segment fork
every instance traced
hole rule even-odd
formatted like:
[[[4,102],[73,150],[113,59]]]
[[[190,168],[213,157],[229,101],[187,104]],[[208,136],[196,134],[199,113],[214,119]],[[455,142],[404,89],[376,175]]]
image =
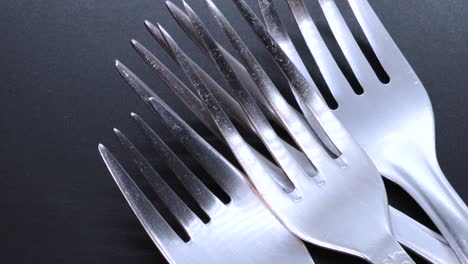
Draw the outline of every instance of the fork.
[[[442,237],[416,223],[415,221],[399,212],[395,209],[390,207],[391,218],[393,230],[397,238],[404,244],[428,260],[434,263],[457,263],[458,261]],[[137,51],[142,57],[165,82],[190,110],[206,125],[206,117],[200,118],[204,114],[199,106],[200,102],[188,95],[192,93],[183,90],[187,89],[179,80],[175,81],[174,76],[153,54],[136,41],[132,40],[132,44]],[[135,90],[144,101],[154,93],[125,67],[119,63],[116,65],[123,77]],[[174,5],[168,1],[166,3],[171,13],[177,21],[182,27],[197,44],[201,43],[200,39],[194,34],[195,30],[191,26],[190,21],[187,16]],[[211,79],[206,79],[206,75],[197,65],[192,63],[192,65],[203,78],[205,82],[210,82],[210,87],[216,96],[225,96],[222,92],[216,89],[222,89]],[[167,52],[169,48],[164,43],[163,37],[156,27],[147,21],[145,23],[149,30]],[[230,65],[241,65],[231,56],[221,47],[218,47],[229,60]],[[236,108],[231,106],[226,109]],[[173,57],[175,55],[168,53]],[[184,89],[179,89],[184,86]],[[208,128],[211,128],[208,123]]]
[[[458,261],[449,247],[441,236],[428,229],[395,209],[390,207],[391,218],[393,230],[398,240],[406,246],[433,263],[457,263]],[[169,70],[149,51],[137,41],[132,40],[132,45],[138,53],[166,84],[171,90],[196,117],[209,129],[216,135],[218,135],[200,100]],[[125,66],[117,60],[116,67],[123,78],[133,89],[148,107],[152,108],[148,98],[157,96],[147,85]],[[192,65],[214,93],[223,108],[229,112],[239,107],[237,103],[213,80],[197,65],[191,61]],[[191,26],[190,19],[174,5],[170,2],[166,2],[171,12],[185,30]],[[150,32],[166,51],[175,59],[175,57],[169,50],[158,28],[147,21],[144,22]],[[245,121],[237,111],[233,111],[233,118],[246,128],[249,128]],[[291,154],[295,154],[295,158],[302,164],[307,166],[307,162],[304,162],[305,157],[299,152],[294,152],[295,148],[291,148]],[[243,71],[248,74],[243,66],[236,61],[231,65],[236,65],[240,66],[239,70]],[[270,164],[266,163],[276,172],[272,174],[278,174],[278,171],[273,168]],[[233,58],[231,55],[226,58]]]
[[[393,229],[396,235],[402,243],[433,263],[457,263],[457,259],[442,237],[413,220],[395,209],[390,208],[392,213],[391,217]],[[170,78],[175,76],[157,60],[155,56],[152,54],[136,41],[131,42],[139,51],[143,57],[151,61],[152,68],[157,69],[170,88],[181,100],[202,122],[208,118],[199,118],[206,112],[201,112],[200,104],[203,103],[186,87],[178,80]],[[116,67],[121,75],[124,79],[147,105],[157,114],[154,110],[149,98],[157,96],[146,84],[131,71],[117,60]],[[270,174],[279,174],[279,170],[270,165],[271,170]],[[223,89],[215,86],[210,86],[210,88],[217,89]],[[277,178],[282,177],[278,175]]]
[[[348,0],[349,4],[371,47],[390,79],[389,83],[382,83],[378,78],[363,54],[334,1],[330,0],[318,0],[330,28],[353,72],[365,92],[357,97],[325,44],[306,7],[303,0],[288,0],[289,6],[310,51],[335,99],[338,103],[338,108],[334,112],[343,125],[365,150],[374,162],[382,175],[398,184],[412,196],[426,212],[447,240],[462,263],[468,263],[468,210],[466,205],[446,179],[438,163],[435,148],[434,119],[430,100],[422,84],[380,21],[367,0]],[[309,82],[313,82],[287,33],[275,12],[272,0],[258,0],[267,28]]]
[[[188,241],[183,240],[172,228],[155,208],[131,178],[120,163],[105,146],[99,144],[99,152],[117,184],[133,210],[151,238],[169,262],[178,264],[191,263],[314,263],[305,246],[299,239],[290,234],[259,199],[241,172],[222,156],[185,123],[166,105],[158,98],[152,98],[153,102],[157,102],[159,113],[174,135],[228,195],[230,199],[228,204],[222,203],[174,153],[154,131],[137,115],[132,113],[132,117],[142,131],[147,137],[161,159],[175,175],[209,218],[209,222],[205,223],[191,210],[154,169],[148,161],[125,135],[116,128],[114,131],[125,150],[131,155],[135,164],[147,180],[163,204],[177,220],[189,237]]]
[[[291,232],[306,241],[361,257],[375,263],[414,263],[392,236],[388,216],[388,206],[382,180],[374,166],[360,148],[343,129],[339,129],[341,125],[333,116],[326,113],[320,113],[319,122],[324,116],[327,120],[324,130],[328,132],[331,127],[334,132],[327,134],[341,152],[340,158],[345,164],[339,162],[331,156],[307,128],[306,122],[285,106],[284,100],[269,79],[219,11],[211,1],[206,1],[216,20],[220,23],[243,60],[246,67],[252,75],[260,89],[283,122],[288,131],[301,148],[317,170],[316,175],[296,174],[287,174],[296,189],[289,193],[285,192],[268,173],[267,168],[259,162],[257,157],[247,145],[245,141],[189,62],[176,43],[163,28],[159,27],[169,47],[205,106],[230,149],[245,171],[258,192],[281,221]],[[187,12],[192,22],[207,43],[209,40],[192,10],[184,3]],[[206,43],[218,66],[223,58],[218,49],[210,49],[210,44]],[[225,71],[220,67],[227,80],[236,76],[232,71]],[[241,91],[247,98],[251,95],[242,86],[230,87]],[[307,106],[317,107],[324,102],[306,102]],[[260,117],[262,112],[256,111],[248,114]],[[258,120],[250,119],[254,126],[259,125]],[[280,151],[279,155],[289,155],[286,151]],[[238,100],[240,104],[253,101]],[[296,162],[292,157],[288,161],[292,164]],[[272,140],[271,144],[280,144],[280,142]],[[270,152],[277,149],[267,146]],[[268,130],[266,135],[274,139]],[[289,195],[294,192],[300,196]],[[223,64],[229,70],[229,64]]]

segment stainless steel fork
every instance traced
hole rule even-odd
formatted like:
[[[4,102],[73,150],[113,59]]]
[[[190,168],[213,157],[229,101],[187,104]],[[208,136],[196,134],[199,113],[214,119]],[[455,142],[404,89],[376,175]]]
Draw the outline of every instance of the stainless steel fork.
[[[313,175],[288,173],[284,165],[281,166],[295,187],[294,191],[286,193],[268,173],[266,168],[248,146],[203,82],[173,39],[160,27],[162,33],[168,45],[207,109],[221,134],[256,188],[268,205],[289,230],[306,241],[359,256],[374,263],[414,263],[392,236],[388,216],[388,206],[382,180],[374,166],[362,150],[345,131],[330,112],[321,112],[323,101],[319,101],[310,93],[303,93],[304,89],[298,86],[298,93],[304,100],[304,104],[312,110],[319,122],[323,122],[323,129],[340,151],[340,163],[331,156],[313,135],[305,121],[298,115],[291,111],[268,77],[261,68],[211,0],[207,1],[209,8],[226,33],[262,92],[305,155],[313,164],[317,173]],[[259,123],[261,112],[249,107],[251,102],[249,93],[241,86],[231,86],[235,91],[241,105],[255,112],[249,112],[250,120],[254,126],[265,127]],[[289,153],[280,147],[281,143],[276,139],[271,130],[267,130],[264,142],[271,152],[278,151],[278,156],[289,156]],[[210,52],[227,79],[236,78],[232,70],[224,71],[218,59],[224,59],[215,47]],[[197,23],[196,16],[185,3],[186,10],[195,26],[206,42],[209,40],[204,33],[201,23]],[[299,167],[296,160],[289,158],[287,163],[295,169]],[[242,93],[245,97],[238,96]]]
[[[395,209],[391,208],[391,212],[392,228],[399,241],[428,260],[434,263],[457,263],[457,259],[452,251],[442,237],[413,220]],[[208,113],[202,111],[203,103],[153,55],[149,51],[136,41],[131,41],[140,54],[141,52],[142,57],[148,60],[148,64],[159,73],[161,77],[165,80],[169,87],[181,100],[188,108],[192,112],[197,116],[202,123],[206,123],[209,117]],[[120,62],[116,62],[116,67],[123,78],[134,90],[150,109],[155,112],[149,98],[157,96],[146,84],[124,65]],[[277,179],[281,177],[281,172],[279,168],[275,169],[274,165],[265,162],[265,165],[269,167],[271,175],[276,175]],[[210,89],[223,89],[211,84]],[[210,125],[206,125],[210,130],[215,131]],[[285,184],[286,190],[289,190],[287,184]],[[210,79],[213,84],[216,83]],[[222,90],[217,92],[222,93]]]
[[[200,207],[209,217],[209,223],[203,222],[179,197],[159,175],[133,144],[119,130],[114,131],[125,149],[132,157],[135,164],[146,178],[159,198],[177,220],[189,237],[189,241],[184,241],[172,228],[154,207],[124,169],[117,159],[103,145],[99,145],[99,150],[103,159],[117,184],[133,210],[151,238],[169,262],[179,264],[190,263],[266,263],[314,263],[305,246],[300,240],[289,233],[260,200],[242,174],[230,163],[204,140],[158,98],[152,98],[161,116],[174,135],[222,188],[232,200],[227,204],[222,203],[172,151],[156,133],[137,114],[132,114],[133,119],[148,138],[163,162],[166,164],[196,201]]]
[[[433,263],[457,263],[457,259],[442,237],[416,222],[414,220],[390,207],[392,226],[394,233],[400,242]],[[214,125],[200,100],[169,70],[150,52],[143,45],[132,39],[132,44],[138,53],[168,86],[174,93],[199,119],[205,126],[217,135]],[[224,109],[242,125],[248,129],[249,125],[247,118],[242,116],[242,111],[237,103],[214,81],[199,66],[192,62],[192,65],[214,93]],[[156,97],[156,94],[146,85],[131,71],[121,63],[117,61],[116,66],[122,76],[125,80],[135,91],[144,102],[152,109],[149,99],[151,97]],[[174,5],[168,1],[167,4],[171,12],[177,20],[186,31],[189,30],[196,35],[189,35],[193,38],[198,36],[191,24],[189,18]],[[146,21],[145,24],[151,33],[155,38],[169,54],[174,58],[174,54],[170,52],[161,33],[157,27]],[[233,57],[226,53],[226,57],[231,59],[230,63],[237,66],[242,74],[249,76],[244,67],[236,61]],[[292,154],[296,154],[296,159],[306,167],[307,165],[306,158],[298,151],[294,152],[295,148],[290,148]],[[274,174],[280,174],[272,164],[264,163],[269,165]],[[283,186],[288,187],[286,182]],[[263,158],[260,154],[259,158]]]
[[[305,5],[303,0],[288,0],[289,6],[310,51],[335,99],[338,103],[338,108],[333,111],[345,127],[367,152],[376,165],[381,174],[403,187],[422,207],[434,222],[456,253],[462,263],[468,263],[468,208],[448,182],[438,164],[435,149],[434,118],[431,104],[424,87],[380,21],[367,0],[347,0],[370,45],[390,79],[389,83],[384,84],[377,77],[357,43],[340,12],[334,0],[318,0],[332,32],[359,83],[364,88],[364,93],[358,96],[353,91],[324,42]],[[272,0],[258,0],[264,19],[271,34],[310,83],[314,83],[274,10]]]
[[[452,251],[448,248],[442,237],[417,224],[411,219],[392,208],[390,209],[393,230],[398,240],[430,261],[436,263],[456,263],[458,262]],[[165,82],[184,103],[207,127],[213,131],[212,126],[207,120],[203,107],[199,101],[194,96],[159,60],[138,42],[132,41],[134,47],[142,57]],[[202,47],[202,50],[206,51],[201,44],[201,40],[187,17],[183,12],[170,2],[167,2],[169,9],[177,21],[193,40]],[[117,67],[121,74],[126,80],[135,90],[146,103],[148,98],[153,92],[122,65],[118,62]],[[231,103],[235,104],[223,108],[227,110],[234,109],[237,103],[230,100],[226,100],[226,95],[222,89],[204,72],[197,65],[192,63],[194,67],[213,92],[222,104]],[[166,51],[169,49],[165,44],[162,36],[157,27],[146,21],[146,26]],[[232,66],[237,66],[237,73],[242,73],[247,74],[244,68],[228,53],[221,47],[219,47]],[[243,120],[236,119],[241,125]],[[234,118],[241,116],[235,113]],[[170,51],[169,53],[173,58],[174,56]]]

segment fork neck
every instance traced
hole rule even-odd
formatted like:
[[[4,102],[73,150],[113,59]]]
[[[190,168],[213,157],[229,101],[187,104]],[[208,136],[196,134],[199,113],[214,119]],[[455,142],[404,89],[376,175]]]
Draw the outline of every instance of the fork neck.
[[[415,264],[415,263],[400,245],[393,237],[389,236],[383,240],[376,244],[371,250],[372,252],[369,254],[367,254],[368,261],[374,264]]]
[[[398,161],[399,163],[394,162],[387,170],[381,171],[383,175],[393,180],[409,193],[424,210],[438,228],[462,263],[468,263],[468,208],[464,202],[447,180],[439,165],[435,154],[428,154],[412,152],[409,146]]]

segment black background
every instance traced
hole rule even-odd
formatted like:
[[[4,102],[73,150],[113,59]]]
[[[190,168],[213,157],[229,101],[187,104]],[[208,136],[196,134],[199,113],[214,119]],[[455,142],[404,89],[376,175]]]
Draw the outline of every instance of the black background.
[[[160,122],[154,118],[118,75],[113,66],[114,59],[119,58],[155,89],[157,93],[193,124],[195,120],[154,76],[130,47],[128,39],[136,38],[156,53],[166,64],[173,64],[144,29],[143,21],[161,22],[186,51],[204,66],[208,65],[207,61],[179,28],[166,9],[163,1],[149,0],[117,1],[113,0],[3,0],[0,4],[0,86],[0,210],[0,263],[165,263],[162,257],[145,233],[124,200],[98,155],[97,145],[100,141],[119,153],[120,149],[112,133],[112,127],[119,127],[151,158],[151,153],[128,115],[132,111],[139,113],[163,134]],[[467,163],[468,150],[465,138],[468,131],[468,89],[468,66],[467,53],[468,5],[465,0],[435,1],[394,0],[390,1],[373,1],[373,7],[423,82],[432,100],[436,120],[438,156],[447,177],[465,201],[468,197]],[[268,56],[230,1],[216,1],[262,61],[268,62]],[[390,202],[426,225],[433,225],[409,197],[392,184],[387,183]],[[357,259],[310,246],[310,250],[317,263],[365,263]],[[201,0],[188,1],[214,31],[217,39],[224,40]],[[281,2],[278,7],[299,48],[305,51],[287,6]],[[325,25],[315,2],[310,8],[319,25]],[[312,63],[310,56],[304,54],[307,63]],[[251,0],[252,6],[258,11],[255,1]],[[266,70],[273,70],[271,62]]]

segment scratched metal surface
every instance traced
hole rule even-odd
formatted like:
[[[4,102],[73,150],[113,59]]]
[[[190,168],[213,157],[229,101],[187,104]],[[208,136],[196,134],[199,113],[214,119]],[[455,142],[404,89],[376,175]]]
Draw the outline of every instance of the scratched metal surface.
[[[202,128],[140,60],[129,45],[129,38],[135,38],[160,54],[163,61],[168,64],[172,62],[146,32],[142,22],[146,19],[162,24],[192,57],[208,70],[215,70],[180,29],[165,8],[163,1],[143,0],[130,1],[92,0],[75,0],[21,1],[5,0],[0,3],[1,60],[0,89],[0,137],[2,141],[0,149],[0,206],[3,210],[0,226],[1,263],[165,263],[122,197],[98,156],[96,149],[97,143],[102,142],[116,151],[120,150],[111,129],[117,127],[125,131],[147,156],[154,156],[128,115],[132,111],[139,113],[160,133],[167,133],[159,121],[154,118],[117,74],[113,66],[113,60],[118,58],[135,71],[197,128]],[[417,1],[396,0],[392,1],[373,1],[372,5],[424,84],[432,100],[436,120],[438,157],[447,177],[466,202],[468,198],[467,158],[468,110],[468,60],[468,4],[462,0],[421,2]],[[215,1],[242,35],[247,36],[246,41],[269,72],[274,70],[270,59],[230,1]],[[398,188],[387,182],[390,203],[423,223],[432,226],[429,220],[411,199]],[[357,259],[309,245],[310,251],[317,263],[364,263]],[[277,3],[283,19],[297,43],[299,50],[307,51],[285,3]],[[217,29],[202,1],[188,1],[214,30],[214,36],[225,44],[223,34]],[[311,11],[318,19],[319,25],[326,22],[312,2]],[[306,62],[314,76],[312,58],[306,55]],[[274,80],[279,83],[285,81],[278,77]],[[206,133],[209,139],[219,146],[210,135]],[[250,0],[251,5],[256,7],[256,1]]]

